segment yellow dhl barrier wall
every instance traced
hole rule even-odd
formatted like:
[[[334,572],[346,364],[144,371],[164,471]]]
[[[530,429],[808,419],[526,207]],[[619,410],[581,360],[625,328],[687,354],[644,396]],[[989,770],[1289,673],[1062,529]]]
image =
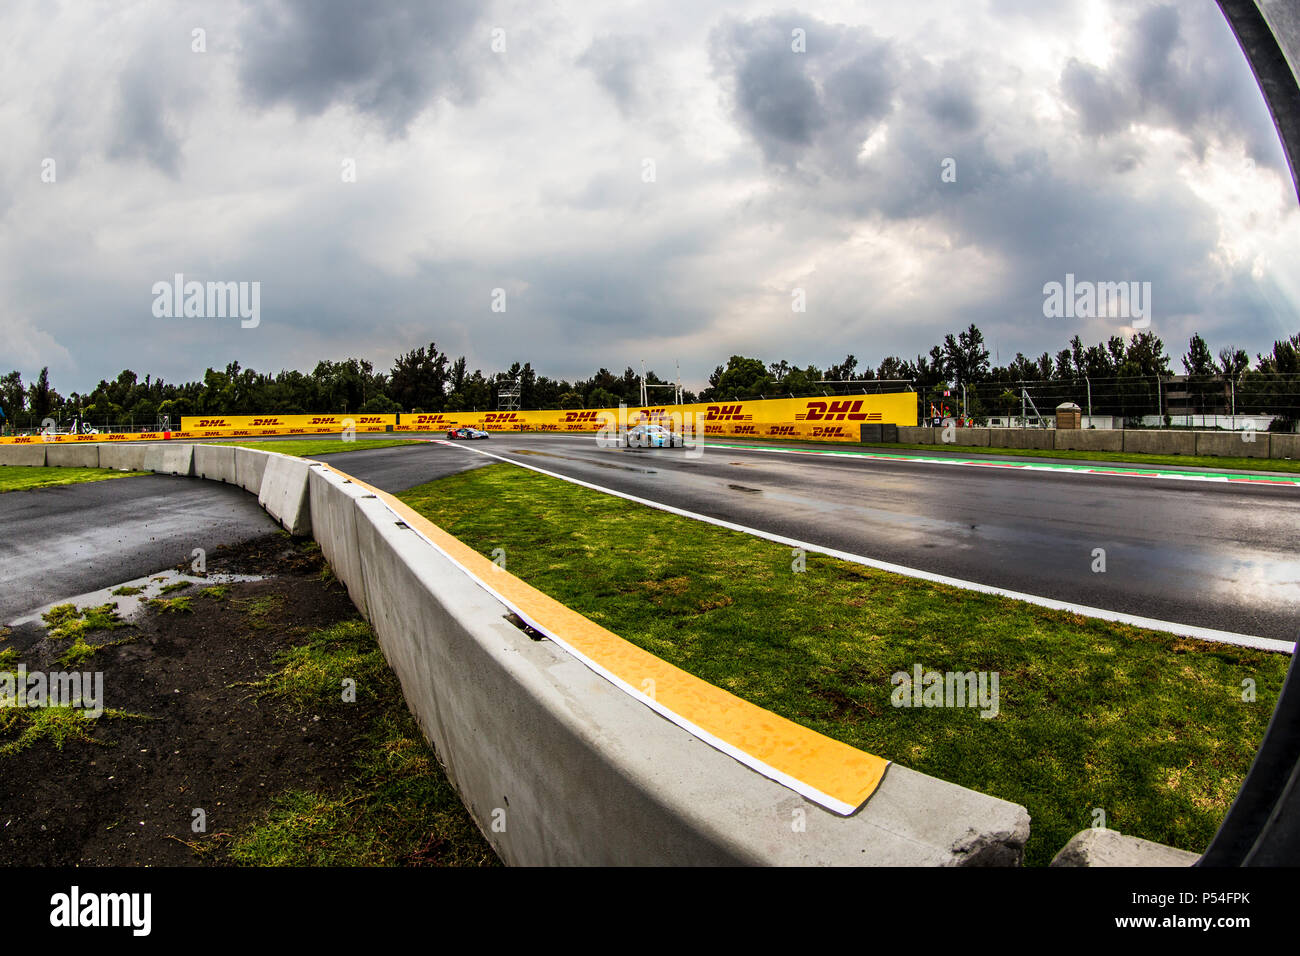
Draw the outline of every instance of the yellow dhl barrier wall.
[[[251,437],[300,434],[331,434],[341,432],[349,418],[357,431],[412,431],[443,432],[461,426],[493,431],[590,432],[618,427],[619,409],[537,411],[329,415],[184,416],[181,431],[88,435],[27,436],[0,438],[0,443],[79,442]],[[629,407],[625,412],[628,427],[644,421],[680,428],[683,419],[705,437],[804,438],[824,440],[858,441],[861,424],[917,425],[916,393],[906,392],[877,395],[856,395],[825,398],[781,399],[666,406]]]
[[[878,395],[861,395],[814,399],[784,399],[663,406],[629,407],[626,412],[629,427],[645,420],[680,427],[684,418],[704,435],[815,438],[858,441],[862,424],[916,425],[917,409],[915,392]],[[455,413],[405,413],[400,416],[399,430],[436,431],[466,426],[489,431],[521,431],[591,432],[617,425],[619,409],[606,409]]]
[[[94,443],[113,442],[179,440],[190,440],[202,438],[224,438],[281,436],[287,434],[339,434],[339,426],[319,426],[304,429],[269,428],[249,429],[209,429],[185,431],[125,433],[73,434],[59,434],[46,437],[41,435],[0,437],[0,444],[25,444],[90,442]],[[357,430],[381,430],[385,429],[363,429]]]
[[[397,424],[397,414],[340,414],[334,415],[316,414],[318,415],[183,416],[181,422],[182,430],[187,432],[215,429],[245,429],[268,428],[283,429],[292,434],[292,429],[316,429],[330,425],[334,431],[340,431],[349,420],[358,431],[382,431]]]

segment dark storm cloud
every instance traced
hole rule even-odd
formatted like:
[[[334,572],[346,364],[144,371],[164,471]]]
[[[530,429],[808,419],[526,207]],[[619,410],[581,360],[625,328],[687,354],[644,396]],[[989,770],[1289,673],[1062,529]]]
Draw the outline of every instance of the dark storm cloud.
[[[814,153],[823,165],[851,166],[861,144],[891,111],[897,64],[891,45],[865,29],[824,23],[811,16],[786,14],[744,22],[731,22],[717,28],[710,37],[714,67],[733,88],[736,116],[772,164],[792,166]],[[795,51],[795,30],[803,31],[804,52]]]
[[[1276,137],[1250,73],[1243,70],[1239,49],[1220,41],[1227,28],[1216,10],[1182,10],[1166,4],[1147,8],[1132,18],[1125,38],[1108,70],[1072,57],[1061,70],[1060,87],[1067,104],[1078,114],[1080,127],[1088,136],[1101,137],[1123,132],[1136,123],[1175,129],[1186,135],[1200,154],[1208,138],[1242,140],[1251,156],[1258,161],[1272,160],[1276,153],[1270,141]]]
[[[975,128],[978,122],[979,112],[973,97],[966,90],[953,86],[948,86],[931,91],[926,98],[926,107],[931,116],[941,125],[959,132],[967,132]]]
[[[138,58],[124,70],[119,79],[119,103],[108,154],[113,159],[137,159],[145,161],[173,179],[179,175],[181,156],[180,137],[163,95],[165,87],[159,84],[148,64]]]
[[[288,103],[303,115],[318,115],[337,102],[378,118],[391,136],[403,134],[411,121],[437,96],[461,103],[473,97],[476,59],[491,56],[489,31],[478,23],[484,5],[470,0],[400,0],[364,6],[348,0],[273,0],[245,23],[243,41],[246,57],[239,76],[244,89],[260,106]]]
[[[591,71],[597,81],[612,97],[623,115],[627,117],[642,97],[640,71],[647,58],[647,43],[642,37],[626,36],[605,36],[594,39],[589,47],[576,61],[577,65]]]

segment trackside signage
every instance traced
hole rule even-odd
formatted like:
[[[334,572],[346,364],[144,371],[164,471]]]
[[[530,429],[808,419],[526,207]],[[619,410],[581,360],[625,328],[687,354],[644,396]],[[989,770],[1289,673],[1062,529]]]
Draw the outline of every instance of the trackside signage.
[[[393,414],[350,414],[322,415],[264,415],[242,416],[184,416],[181,423],[183,431],[208,429],[301,428],[331,426],[339,430],[350,424],[360,430],[377,425],[380,429],[397,424],[397,416]]]
[[[598,409],[380,414],[254,415],[183,416],[180,431],[120,434],[23,436],[0,438],[0,443],[156,440],[336,433],[344,430],[442,432],[465,426],[495,432],[522,431],[574,433],[596,433],[621,418],[619,408]],[[630,407],[625,410],[628,427],[644,422],[674,429],[674,422],[691,421],[705,437],[800,438],[857,442],[860,425],[870,423],[914,425],[918,422],[915,392],[873,395],[699,403],[686,405]]]

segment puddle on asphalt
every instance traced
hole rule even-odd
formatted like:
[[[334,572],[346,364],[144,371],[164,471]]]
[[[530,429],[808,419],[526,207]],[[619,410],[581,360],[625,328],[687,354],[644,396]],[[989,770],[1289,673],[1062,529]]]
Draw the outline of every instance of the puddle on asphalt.
[[[13,627],[42,622],[42,615],[55,606],[73,604],[80,610],[114,603],[119,617],[127,621],[140,611],[146,602],[162,595],[165,588],[180,583],[210,585],[262,581],[268,576],[225,573],[214,573],[201,576],[182,573],[171,568],[146,576],[128,581],[95,591],[54,601],[28,612],[9,622],[6,626]],[[139,588],[139,594],[113,594],[118,590]]]

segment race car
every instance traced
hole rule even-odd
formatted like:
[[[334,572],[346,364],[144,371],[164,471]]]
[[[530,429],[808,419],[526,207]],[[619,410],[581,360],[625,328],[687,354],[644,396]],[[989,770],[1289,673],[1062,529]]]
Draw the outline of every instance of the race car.
[[[643,424],[634,426],[626,432],[624,444],[628,447],[661,448],[683,447],[683,439],[681,435],[657,425]]]
[[[447,440],[462,440],[485,439],[491,438],[488,432],[475,429],[468,427],[460,427],[449,431],[447,434]]]

